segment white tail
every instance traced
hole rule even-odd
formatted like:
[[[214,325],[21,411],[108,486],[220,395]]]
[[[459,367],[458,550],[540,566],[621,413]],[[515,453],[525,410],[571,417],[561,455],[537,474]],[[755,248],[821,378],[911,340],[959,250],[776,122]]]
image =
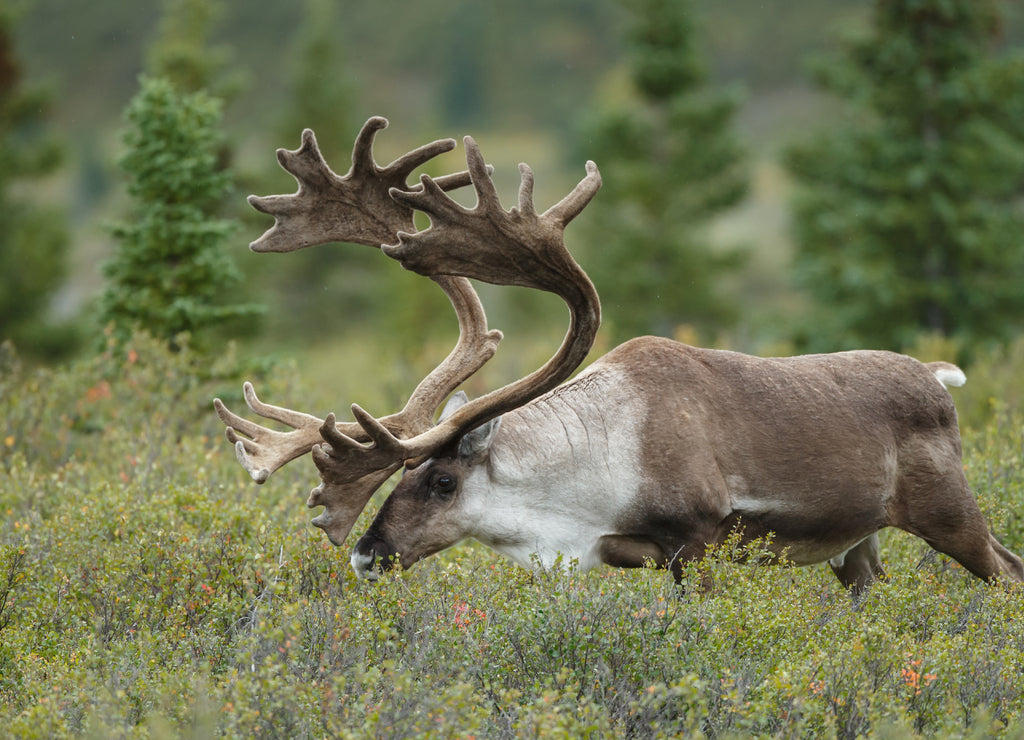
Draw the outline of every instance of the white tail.
[[[945,362],[932,362],[927,364],[941,384],[947,387],[960,387],[964,385],[967,379],[965,374],[958,366]]]

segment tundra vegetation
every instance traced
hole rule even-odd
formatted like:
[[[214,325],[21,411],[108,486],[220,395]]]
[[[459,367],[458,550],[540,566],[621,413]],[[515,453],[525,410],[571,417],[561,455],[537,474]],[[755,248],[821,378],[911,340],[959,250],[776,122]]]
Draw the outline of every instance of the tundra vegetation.
[[[357,581],[347,562],[352,542],[333,548],[300,505],[317,480],[307,465],[277,472],[273,486],[257,487],[240,472],[207,400],[215,395],[240,408],[240,378],[254,379],[267,399],[296,399],[315,411],[336,408],[340,396],[356,398],[368,408],[390,407],[419,369],[431,367],[448,347],[421,342],[425,315],[409,290],[377,291],[418,320],[369,350],[359,335],[257,372],[227,349],[215,358],[198,354],[185,336],[156,339],[110,333],[106,350],[52,369],[22,365],[12,348],[0,348],[0,728],[11,737],[475,737],[1024,736],[1022,589],[988,587],[918,540],[891,529],[881,535],[889,578],[873,586],[856,608],[828,569],[736,565],[769,543],[728,544],[682,573],[683,590],[663,574],[648,570],[526,571],[471,543],[437,555],[412,570],[387,572],[375,585]],[[954,391],[964,429],[966,473],[992,529],[1017,553],[1024,551],[1024,340],[973,350],[966,387]],[[479,46],[462,46],[422,32],[423,16],[388,19],[414,31],[392,34],[419,67],[442,66],[470,74],[446,78],[438,110],[462,122],[478,115],[500,120],[487,90],[506,96],[527,76],[492,35],[467,33],[475,20],[462,3],[436,32],[479,39]],[[177,40],[205,40],[205,34],[168,21],[163,52],[153,52],[151,72],[171,78],[218,61],[177,47]],[[965,346],[914,332],[899,335],[909,353],[923,360],[949,359]],[[787,55],[764,52],[779,39],[757,22],[757,70],[769,70]],[[786,20],[785,31],[805,25],[821,37],[815,2]],[[37,229],[34,256],[60,254],[62,236]],[[547,94],[568,121],[584,85],[574,84],[567,94]],[[394,482],[384,485],[353,529],[363,532]],[[576,44],[584,60],[608,57],[602,45]],[[264,42],[238,45],[281,67]],[[599,16],[588,3],[569,27],[580,29]],[[69,101],[96,96],[95,85],[71,85]],[[708,25],[733,31],[739,4],[719,3],[732,22]],[[83,177],[79,200],[92,203],[97,178]],[[532,47],[530,57],[554,68],[572,68]],[[487,22],[519,47],[524,34]],[[693,588],[710,574],[717,587],[706,595]],[[167,7],[209,9],[212,4],[183,0]],[[380,35],[353,31],[346,35],[378,45]],[[280,39],[282,23],[268,15],[271,38]],[[31,162],[54,162],[48,143]],[[47,3],[41,2],[37,23],[51,23]],[[117,13],[135,12],[146,4],[121,4]],[[529,346],[518,354],[531,359],[545,351]],[[49,295],[51,285],[27,285],[22,286]],[[307,321],[310,333],[321,334],[321,321]],[[756,18],[778,12],[761,3]],[[421,37],[434,54],[409,43]],[[39,105],[4,110],[37,113]],[[24,178],[46,170],[21,169]]]
[[[652,570],[530,573],[471,543],[436,556],[407,571],[388,572],[375,585],[357,581],[348,564],[349,549],[332,547],[299,504],[315,481],[306,466],[290,466],[275,474],[276,485],[258,487],[241,474],[207,399],[237,393],[239,360],[229,353],[215,362],[138,335],[131,342],[59,369],[28,369],[6,348],[0,378],[2,484],[0,498],[0,725],[13,737],[394,737],[815,736],[1020,736],[1024,731],[1024,589],[989,587],[911,536],[889,529],[881,537],[889,578],[873,586],[857,609],[828,569],[736,565],[737,548],[726,547],[683,575],[693,585],[711,570],[715,591],[679,590],[663,573]],[[968,366],[964,402],[965,468],[984,513],[1010,550],[1024,551],[1024,420],[1019,409],[976,400],[1000,395],[1001,377],[1024,377],[1024,362],[1010,354]],[[258,381],[268,394],[285,399],[317,385],[315,359],[305,366],[279,366]],[[361,396],[370,405],[389,383],[379,369]],[[379,501],[375,499],[354,529],[364,530]],[[396,366],[378,356],[378,369]]]

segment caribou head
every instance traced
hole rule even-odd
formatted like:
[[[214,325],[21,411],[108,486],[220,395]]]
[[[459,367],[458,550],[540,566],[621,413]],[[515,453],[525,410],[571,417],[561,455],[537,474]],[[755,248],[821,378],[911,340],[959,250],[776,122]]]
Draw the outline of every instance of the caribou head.
[[[459,339],[451,353],[416,387],[402,411],[378,418],[354,404],[350,423],[264,404],[247,382],[243,391],[252,412],[292,428],[284,433],[253,423],[214,401],[241,464],[258,484],[295,457],[311,452],[321,479],[306,504],[325,508],[312,522],[341,546],[370,497],[394,472],[406,470],[351,556],[356,573],[368,579],[397,562],[404,566],[472,537],[521,564],[638,567],[652,562],[681,578],[682,566],[739,530],[748,539],[772,534],[771,546],[797,564],[827,563],[856,597],[882,573],[876,533],[889,525],[912,532],[983,579],[1024,580],[1024,563],[992,537],[964,477],[955,407],[945,386],[962,384],[963,372],[948,363],[923,364],[902,354],[864,351],[784,358],[760,358],[644,336],[621,345],[566,383],[593,346],[600,319],[599,300],[590,280],[564,247],[563,231],[597,193],[601,177],[592,161],[574,191],[542,214],[533,207],[533,172],[523,164],[517,208],[503,209],[477,143],[465,138],[467,171],[407,184],[414,169],[456,145],[452,139],[432,142],[381,168],[372,158],[373,139],[387,121],[373,117],[357,137],[348,174],[338,177],[322,159],[312,131],[304,131],[300,150],[278,152],[279,161],[300,183],[296,194],[249,199],[254,207],[275,217],[275,225],[250,246],[255,251],[289,251],[330,241],[363,243],[436,282],[449,297],[459,322]],[[559,348],[542,368],[472,401],[456,389],[492,357],[502,334],[488,329],[483,307],[467,278],[554,292],[566,302],[570,326]],[[445,195],[447,190],[472,184],[478,203],[468,209]],[[429,228],[414,230],[414,209],[430,217]]]

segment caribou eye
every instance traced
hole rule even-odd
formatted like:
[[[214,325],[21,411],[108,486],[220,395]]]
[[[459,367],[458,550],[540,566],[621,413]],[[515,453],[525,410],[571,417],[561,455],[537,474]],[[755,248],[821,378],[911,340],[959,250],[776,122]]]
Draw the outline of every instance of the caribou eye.
[[[441,474],[433,482],[431,486],[431,494],[443,496],[448,496],[456,489],[457,482],[454,476],[447,474]]]

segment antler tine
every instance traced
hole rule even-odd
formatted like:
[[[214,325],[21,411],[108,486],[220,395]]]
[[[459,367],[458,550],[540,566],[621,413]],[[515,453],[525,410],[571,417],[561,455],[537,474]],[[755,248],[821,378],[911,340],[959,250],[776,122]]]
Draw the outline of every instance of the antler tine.
[[[453,150],[456,145],[455,140],[450,138],[435,141],[422,146],[403,155],[392,162],[386,167],[384,171],[391,171],[402,178],[403,184],[414,170],[440,154]],[[466,177],[461,181],[468,185],[470,179]]]
[[[306,503],[310,509],[321,505],[325,507],[322,513],[311,520],[313,525],[323,530],[334,545],[341,546],[368,502],[374,493],[400,466],[397,465],[368,474],[364,477],[351,482],[323,482],[311,491]],[[312,454],[314,462],[322,473],[325,467],[333,467],[333,462],[318,444],[313,449]]]
[[[519,194],[519,212],[525,217],[531,218],[536,217],[536,212],[533,200],[534,182],[534,174],[531,168],[525,163],[520,163],[519,168],[521,179]]]
[[[470,136],[465,136],[464,141],[466,149],[467,166],[478,200],[477,208],[481,208],[488,211],[496,210],[501,211],[502,209],[499,196],[486,165],[481,151],[475,140]]]
[[[364,175],[371,175],[376,173],[378,169],[373,156],[372,149],[377,132],[388,127],[389,123],[387,119],[379,116],[374,116],[366,121],[358,134],[354,143],[352,152],[350,174],[360,173]]]
[[[551,207],[544,215],[560,223],[563,227],[573,220],[589,203],[600,189],[602,182],[600,174],[596,164],[588,159],[585,166],[587,174],[585,178],[578,183],[576,187],[556,205]]]
[[[434,183],[443,191],[447,192],[456,189],[470,185],[472,181],[468,172],[465,171],[433,178]],[[412,192],[419,191],[423,187],[421,183],[417,183],[408,189]],[[488,172],[494,171],[492,167],[488,164]]]
[[[253,411],[262,417],[274,420],[295,428],[301,427],[310,423],[316,423],[320,420],[308,414],[262,402],[258,397],[252,384],[246,380],[243,384],[243,393],[247,406]]]
[[[300,138],[301,144],[297,150],[291,151],[282,148],[276,149],[276,156],[281,167],[296,178],[300,192],[332,186],[341,180],[341,176],[337,175],[327,163],[321,152],[313,129],[306,128],[302,132]]]
[[[245,382],[242,387],[246,403],[253,412],[263,417],[293,427],[291,432],[278,432],[250,421],[230,411],[219,398],[214,399],[215,410],[226,427],[225,432],[227,438],[235,447],[237,460],[257,483],[264,483],[274,471],[296,458],[310,451],[313,445],[320,441],[319,429],[323,422],[314,416],[260,402],[251,383]]]

